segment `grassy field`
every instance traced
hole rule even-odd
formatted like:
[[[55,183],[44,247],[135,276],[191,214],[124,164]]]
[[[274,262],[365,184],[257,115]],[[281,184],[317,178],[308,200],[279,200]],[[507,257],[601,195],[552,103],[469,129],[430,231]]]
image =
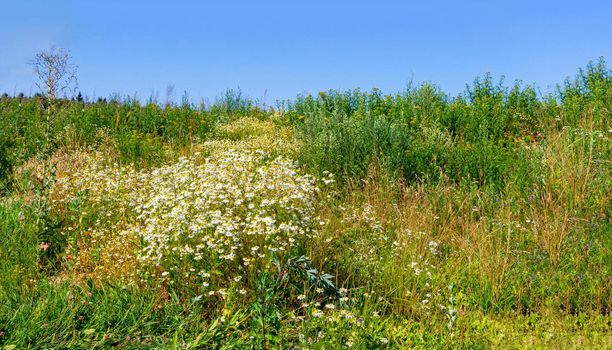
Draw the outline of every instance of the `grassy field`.
[[[295,349],[514,348],[603,349],[612,347],[612,72],[601,58],[558,86],[557,90],[543,96],[534,86],[497,82],[490,76],[478,77],[460,96],[449,96],[432,84],[413,85],[398,94],[386,95],[379,91],[330,91],[278,103],[275,108],[264,108],[232,90],[210,105],[143,103],[133,99],[86,101],[3,95],[0,100],[0,348],[146,348]]]

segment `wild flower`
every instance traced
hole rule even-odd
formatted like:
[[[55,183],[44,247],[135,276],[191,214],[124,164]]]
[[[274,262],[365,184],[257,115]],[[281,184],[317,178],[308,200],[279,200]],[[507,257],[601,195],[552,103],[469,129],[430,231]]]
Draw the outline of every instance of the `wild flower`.
[[[435,255],[438,254],[438,249],[437,251],[438,243],[434,241],[430,241],[428,245],[429,247],[430,252]]]

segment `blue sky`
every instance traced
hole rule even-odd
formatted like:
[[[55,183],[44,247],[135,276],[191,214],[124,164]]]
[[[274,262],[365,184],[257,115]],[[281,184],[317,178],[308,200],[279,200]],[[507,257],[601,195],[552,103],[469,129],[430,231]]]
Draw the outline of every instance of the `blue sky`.
[[[458,93],[477,76],[490,72],[496,77],[504,74],[507,80],[521,79],[526,83],[535,83],[544,91],[550,91],[555,84],[574,74],[589,61],[602,56],[609,61],[612,56],[612,1],[414,1],[220,1],[31,1],[4,1],[0,15],[0,92],[35,92],[32,70],[28,63],[39,50],[57,46],[70,49],[77,65],[80,89],[89,97],[104,97],[114,93],[134,95],[145,100],[155,93],[164,101],[168,85],[174,86],[174,99],[178,100],[185,90],[193,100],[212,99],[227,89],[239,87],[251,98],[264,98],[270,103],[279,98],[291,98],[301,93],[315,93],[322,90],[378,87],[385,92],[398,92],[409,82],[431,81],[453,95]]]

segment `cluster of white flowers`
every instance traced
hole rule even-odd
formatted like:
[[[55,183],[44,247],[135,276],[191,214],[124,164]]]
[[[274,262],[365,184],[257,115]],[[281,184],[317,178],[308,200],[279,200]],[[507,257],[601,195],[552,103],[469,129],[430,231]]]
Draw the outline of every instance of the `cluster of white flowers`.
[[[195,271],[186,273],[179,278],[199,276],[202,284],[207,283],[211,272],[224,272],[265,267],[270,264],[272,255],[285,255],[297,242],[314,234],[315,210],[314,200],[318,190],[312,176],[300,174],[295,163],[283,158],[266,159],[264,152],[227,151],[208,157],[200,165],[194,158],[184,158],[174,165],[162,167],[144,175],[145,181],[150,187],[139,196],[135,208],[138,220],[135,229],[142,238],[144,245],[140,259],[148,264],[172,270],[181,270],[180,265],[196,266]]]
[[[102,221],[121,220],[122,225],[98,223],[93,229],[92,237],[109,237],[108,226],[116,232],[111,237],[135,237],[139,243],[135,252],[139,272],[144,281],[151,281],[197,285],[210,290],[229,287],[250,274],[270,267],[274,258],[281,258],[306,239],[316,234],[315,227],[318,222],[315,205],[318,191],[315,178],[301,172],[296,163],[283,157],[271,157],[263,151],[237,150],[219,150],[206,158],[196,154],[192,157],[179,159],[177,163],[150,170],[136,171],[130,166],[96,166],[98,157],[94,156],[88,166],[81,167],[58,181],[53,194],[65,204],[84,194],[91,203],[96,206]]]

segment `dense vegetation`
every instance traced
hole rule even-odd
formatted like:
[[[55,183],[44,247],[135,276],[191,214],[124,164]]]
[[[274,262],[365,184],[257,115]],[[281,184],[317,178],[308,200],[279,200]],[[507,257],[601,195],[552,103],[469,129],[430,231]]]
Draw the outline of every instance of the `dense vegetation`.
[[[411,86],[401,93],[386,96],[380,91],[330,91],[278,103],[275,108],[264,108],[231,90],[211,105],[145,103],[133,99],[88,101],[2,95],[0,101],[0,346],[7,348],[453,348],[607,348],[612,342],[612,111],[612,75],[602,58],[559,86],[556,92],[542,96],[533,85],[496,83],[490,75],[475,80],[462,95],[451,97],[430,84]]]

